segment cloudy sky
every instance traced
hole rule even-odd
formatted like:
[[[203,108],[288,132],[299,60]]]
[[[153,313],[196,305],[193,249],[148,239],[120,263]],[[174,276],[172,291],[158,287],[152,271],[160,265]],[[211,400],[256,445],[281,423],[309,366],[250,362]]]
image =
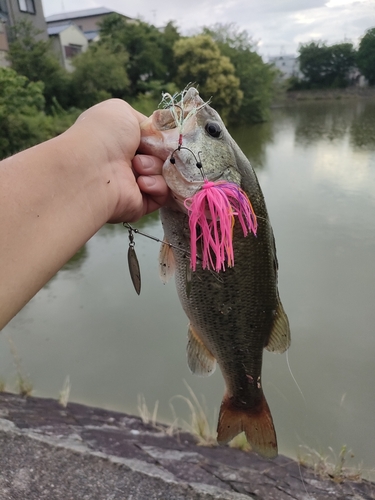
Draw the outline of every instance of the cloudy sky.
[[[347,39],[356,44],[367,28],[375,27],[375,0],[210,0],[161,0],[157,2],[150,0],[125,1],[121,0],[80,0],[79,9],[104,6],[130,17],[139,17],[148,22],[160,26],[173,19],[183,34],[192,34],[202,26],[207,26],[217,23],[235,23],[239,28],[247,30],[258,43],[259,52],[265,56],[296,53],[299,43],[320,39],[333,44]],[[77,10],[77,0],[42,0],[45,16],[58,13]]]

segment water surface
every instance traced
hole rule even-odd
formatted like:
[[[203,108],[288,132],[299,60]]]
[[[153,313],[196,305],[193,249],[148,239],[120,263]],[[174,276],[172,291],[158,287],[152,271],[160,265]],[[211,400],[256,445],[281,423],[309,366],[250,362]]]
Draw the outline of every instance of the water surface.
[[[354,463],[361,463],[364,470],[375,469],[374,395],[375,365],[375,103],[363,100],[350,102],[318,102],[274,110],[271,123],[231,131],[256,168],[266,199],[275,234],[280,268],[279,281],[280,294],[292,327],[292,345],[289,351],[289,361],[300,391],[289,372],[285,355],[265,353],[263,386],[273,414],[281,453],[295,456],[310,447],[324,454],[331,447],[337,454],[345,443],[355,454]],[[188,395],[184,379],[198,395],[205,395],[210,419],[215,420],[223,392],[223,382],[219,372],[206,379],[191,375],[186,365],[185,355],[187,320],[178,301],[173,283],[163,286],[158,277],[158,244],[136,235],[136,248],[142,271],[142,291],[139,298],[133,290],[127,268],[127,231],[121,226],[108,226],[101,229],[80,252],[19,314],[0,334],[0,379],[14,387],[16,377],[15,352],[20,369],[33,383],[35,395],[57,397],[68,374],[72,383],[71,400],[137,414],[137,396],[142,393],[151,408],[158,399],[160,420],[173,420],[170,401],[181,418],[188,418],[187,405],[175,395]],[[138,226],[161,239],[162,231],[156,214],[144,219]]]

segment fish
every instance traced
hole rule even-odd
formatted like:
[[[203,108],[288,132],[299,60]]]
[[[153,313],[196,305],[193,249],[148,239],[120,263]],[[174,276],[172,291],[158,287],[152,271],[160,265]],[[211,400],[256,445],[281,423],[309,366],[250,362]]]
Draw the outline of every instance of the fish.
[[[162,246],[160,254],[160,275],[165,282],[174,274],[179,300],[189,320],[187,350],[187,361],[191,372],[200,376],[211,375],[218,364],[225,382],[225,392],[220,408],[217,429],[218,444],[226,444],[243,431],[252,450],[263,457],[274,458],[278,455],[277,440],[273,419],[262,388],[262,371],[263,349],[283,354],[290,345],[290,325],[279,296],[277,280],[278,270],[275,241],[264,198],[256,175],[247,158],[230,135],[218,113],[201,98],[197,89],[190,87],[181,93],[181,100],[177,105],[175,97],[171,98],[169,108],[157,109],[142,125],[140,153],[156,155],[164,161],[163,175],[171,193],[170,202],[159,210],[166,244]],[[257,217],[257,233],[245,236],[237,218],[233,228],[234,263],[219,271],[203,267],[201,249],[198,240],[198,257],[195,271],[191,267],[191,234],[186,201],[201,189],[205,179],[214,182],[224,180],[235,184],[245,192]]]

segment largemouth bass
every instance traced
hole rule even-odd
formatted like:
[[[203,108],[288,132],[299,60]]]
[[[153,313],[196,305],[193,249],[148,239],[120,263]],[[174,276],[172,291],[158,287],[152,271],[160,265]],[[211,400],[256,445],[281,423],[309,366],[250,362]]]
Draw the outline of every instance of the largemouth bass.
[[[217,361],[225,381],[226,390],[220,409],[216,438],[221,445],[227,443],[243,430],[253,450],[263,456],[270,458],[277,456],[277,441],[272,417],[263,392],[261,378],[263,349],[283,353],[290,345],[289,323],[280,301],[277,285],[278,266],[274,238],[265,203],[256,175],[249,162],[227,130],[218,113],[201,99],[197,90],[192,87],[184,93],[179,105],[174,105],[169,109],[158,109],[142,126],[141,152],[154,155],[164,160],[163,175],[172,193],[170,204],[160,210],[166,241],[173,246],[162,245],[160,256],[161,274],[165,281],[175,270],[177,291],[183,308],[189,319],[187,354],[189,368],[197,375],[210,375],[214,370]],[[249,234],[245,238],[237,218],[233,228],[234,265],[218,272],[211,269],[203,269],[199,243],[196,269],[192,271],[190,263],[190,240],[189,217],[185,201],[203,187],[202,169],[208,181],[226,180],[241,187],[251,201],[258,223],[256,235]]]

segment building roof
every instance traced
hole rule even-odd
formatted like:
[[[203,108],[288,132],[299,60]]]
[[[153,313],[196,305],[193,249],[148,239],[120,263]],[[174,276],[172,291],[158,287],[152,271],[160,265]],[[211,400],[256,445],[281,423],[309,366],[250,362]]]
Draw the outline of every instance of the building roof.
[[[99,8],[94,8],[75,11],[61,13],[48,16],[45,19],[47,23],[52,22],[89,17],[113,13],[116,12],[105,7],[97,7]]]
[[[47,27],[47,31],[49,36],[57,35],[72,25],[73,24],[68,23],[68,24],[59,25],[57,26]]]
[[[94,40],[98,37],[99,33],[98,29],[93,31],[85,31],[84,33],[88,41],[90,42]]]

